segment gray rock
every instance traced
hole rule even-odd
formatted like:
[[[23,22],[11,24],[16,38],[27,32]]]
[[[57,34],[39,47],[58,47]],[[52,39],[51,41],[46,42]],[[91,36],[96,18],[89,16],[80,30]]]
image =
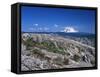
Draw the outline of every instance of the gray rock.
[[[89,39],[85,37],[86,38],[74,38],[74,37],[69,39],[69,37],[67,38],[54,34],[42,34],[26,33],[24,34],[23,32],[22,37],[22,38],[24,41],[31,37],[33,40],[33,41],[37,43],[38,44],[32,47],[31,45],[30,50],[27,50],[26,48],[26,44],[25,46],[23,42],[21,48],[22,49],[21,52],[21,70],[33,70],[50,69],[67,68],[86,67],[93,67],[95,64],[95,49],[96,48],[92,47],[92,43],[94,43],[89,40]],[[46,48],[46,44],[44,48],[42,44],[41,43],[41,42],[45,42],[49,44],[48,45],[52,43],[54,47],[56,50],[54,53],[52,48],[50,51],[50,46],[47,46]],[[86,43],[87,41],[87,45]]]

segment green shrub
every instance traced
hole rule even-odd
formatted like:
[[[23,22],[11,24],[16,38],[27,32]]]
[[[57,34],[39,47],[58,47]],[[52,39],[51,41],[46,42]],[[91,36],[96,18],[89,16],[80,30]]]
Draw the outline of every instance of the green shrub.
[[[78,62],[80,60],[80,56],[79,56],[75,54],[73,57],[74,60]]]
[[[62,54],[66,54],[64,52],[63,47],[61,47],[59,46],[58,48],[54,45],[55,44],[49,41],[37,42],[35,40],[34,42],[32,38],[28,38],[25,42],[27,49],[29,49],[34,46],[38,47],[42,49],[46,49],[50,52],[58,53]],[[34,51],[35,51],[35,50],[34,49]]]

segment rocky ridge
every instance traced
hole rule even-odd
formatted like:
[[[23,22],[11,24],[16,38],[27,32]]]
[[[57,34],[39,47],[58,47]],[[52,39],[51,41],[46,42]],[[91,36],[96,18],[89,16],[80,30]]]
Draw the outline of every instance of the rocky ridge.
[[[93,47],[82,43],[74,40],[65,38],[60,36],[56,36],[49,34],[37,34],[27,33],[23,33],[22,36],[22,46],[21,50],[22,48],[21,55],[21,70],[26,70],[24,71],[31,70],[52,69],[69,68],[86,67],[93,67],[95,64],[95,48]]]

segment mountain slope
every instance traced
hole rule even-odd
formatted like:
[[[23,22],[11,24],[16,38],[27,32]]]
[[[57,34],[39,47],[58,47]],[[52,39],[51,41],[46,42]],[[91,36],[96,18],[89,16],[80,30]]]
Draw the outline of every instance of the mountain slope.
[[[95,64],[95,48],[91,46],[87,45],[77,41],[67,38],[57,35],[53,34],[47,34],[43,33],[39,34],[38,32],[38,34],[34,33],[23,33],[22,36],[22,49],[21,53],[22,58],[21,63],[22,61],[22,70],[33,70],[50,69],[67,68],[85,67],[93,67]]]

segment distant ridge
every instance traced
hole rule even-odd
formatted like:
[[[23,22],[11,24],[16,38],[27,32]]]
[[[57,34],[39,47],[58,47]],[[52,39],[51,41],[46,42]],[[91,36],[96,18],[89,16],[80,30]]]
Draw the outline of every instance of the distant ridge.
[[[21,32],[24,33],[30,33],[43,34],[55,34],[63,36],[67,36],[66,35],[68,36],[79,37],[95,37],[95,34],[91,33],[79,32],[73,32],[75,33],[71,32],[73,33],[61,32]]]
[[[24,31],[21,33],[60,33],[73,34],[94,34],[95,36],[95,33],[91,33],[81,32],[24,32]]]

